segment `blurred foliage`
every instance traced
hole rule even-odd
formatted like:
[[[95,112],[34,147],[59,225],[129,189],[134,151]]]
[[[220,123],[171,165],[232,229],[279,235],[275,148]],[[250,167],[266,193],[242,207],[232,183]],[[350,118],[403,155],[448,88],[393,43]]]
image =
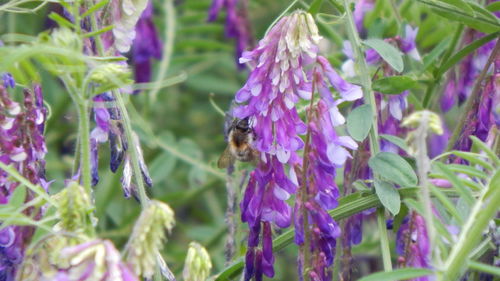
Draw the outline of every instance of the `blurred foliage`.
[[[163,253],[176,276],[180,276],[189,243],[194,240],[207,247],[213,262],[212,274],[224,268],[224,247],[226,230],[225,217],[226,196],[225,185],[226,172],[216,168],[216,160],[225,147],[223,128],[224,118],[210,102],[211,97],[222,110],[227,110],[234,94],[245,82],[248,71],[237,69],[234,56],[234,42],[224,36],[224,13],[220,14],[217,23],[207,23],[207,13],[211,0],[177,0],[174,4],[174,11],[165,11],[167,1],[154,0],[155,22],[162,38],[173,40],[163,44],[173,43],[173,52],[170,63],[166,77],[186,72],[187,78],[183,83],[159,90],[157,97],[152,97],[149,90],[129,97],[127,105],[134,127],[140,138],[146,162],[150,170],[154,185],[149,191],[152,197],[168,203],[174,209],[177,223]],[[55,192],[62,188],[64,180],[70,177],[73,162],[77,123],[76,110],[59,79],[42,70],[37,74],[30,63],[20,67],[33,74],[31,78],[43,82],[43,89],[47,102],[50,106],[50,118],[46,127],[47,153],[47,179],[55,181],[50,192]],[[101,237],[112,239],[119,249],[124,245],[140,212],[140,205],[133,199],[128,200],[123,197],[119,180],[121,171],[114,175],[109,169],[109,148],[101,145],[100,172],[101,180],[95,188],[96,216],[99,220],[98,233]],[[405,75],[418,75],[432,79],[431,73],[440,65],[436,61],[444,51],[459,23],[440,17],[427,6],[412,0],[400,1],[399,12],[403,21],[419,27],[417,45],[425,63],[419,64],[405,59]],[[33,36],[53,28],[55,23],[46,18],[52,10],[57,9],[56,4],[48,4],[35,14],[0,13],[0,34],[5,34],[0,39],[7,45],[13,41],[34,40]],[[368,28],[364,38],[382,38],[395,36],[398,32],[398,21],[388,1],[377,1],[374,10],[365,17],[364,25]],[[251,0],[249,4],[249,13],[256,42],[262,37],[269,26],[291,2],[284,0]],[[347,38],[341,21],[328,22],[318,14],[320,33],[328,39],[321,47],[334,66],[339,67],[344,59],[342,52],[342,38]],[[381,269],[377,254],[378,241],[376,232],[366,230],[363,243],[353,248],[353,253],[366,262],[356,265],[355,276]],[[296,275],[295,259],[297,246],[290,246],[280,252],[276,261],[277,275],[274,280],[294,280]],[[422,100],[424,94],[423,89],[428,81],[420,79],[420,85],[412,89],[410,101]],[[168,38],[167,13],[174,13],[176,17],[173,37]],[[241,245],[239,255],[244,252],[246,227],[239,224],[239,234],[237,243]],[[241,164],[234,177],[237,188],[247,166]],[[325,0],[320,12],[327,13],[335,10]],[[17,80],[28,83],[30,79],[14,72]],[[446,117],[452,121],[457,113],[453,111]],[[370,230],[375,226],[369,221],[364,227]],[[162,62],[155,62],[154,75]],[[418,101],[413,106],[418,107]]]

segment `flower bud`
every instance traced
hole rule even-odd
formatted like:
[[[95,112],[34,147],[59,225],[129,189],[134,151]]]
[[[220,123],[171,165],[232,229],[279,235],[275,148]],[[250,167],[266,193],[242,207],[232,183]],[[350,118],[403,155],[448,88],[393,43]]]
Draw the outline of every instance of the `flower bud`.
[[[183,273],[183,277],[185,281],[204,281],[209,275],[212,265],[209,254],[204,247],[199,244],[195,242],[191,242],[189,246],[188,252],[186,258]]]
[[[149,278],[153,276],[155,272],[155,267],[158,255],[166,239],[165,234],[166,229],[169,233],[175,224],[174,214],[171,208],[166,204],[159,201],[153,200],[149,204],[142,212],[135,225],[131,236],[128,242],[126,250],[126,259],[128,263],[132,265],[134,271],[137,275],[145,278]]]
[[[82,45],[80,37],[69,29],[65,28],[60,28],[54,30],[51,35],[51,40],[54,46],[66,48],[80,52],[81,48],[82,50]]]
[[[426,122],[430,131],[434,133],[439,135],[443,134],[443,129],[440,117],[435,113],[427,110],[418,111],[413,113],[409,116],[404,119],[401,125],[407,127],[416,128],[425,122]]]
[[[118,86],[123,86],[123,84],[130,84],[131,80],[129,79],[130,75],[130,70],[126,66],[126,65],[114,63],[107,63],[98,66],[92,70],[92,74],[90,75],[90,79],[94,82],[105,85]]]
[[[54,196],[55,202],[58,202],[57,210],[60,220],[56,227],[71,232],[76,232],[82,229],[82,226],[87,224],[87,214],[92,210],[92,206],[90,199],[82,186],[75,182],[70,182],[68,186],[63,190],[55,195]]]

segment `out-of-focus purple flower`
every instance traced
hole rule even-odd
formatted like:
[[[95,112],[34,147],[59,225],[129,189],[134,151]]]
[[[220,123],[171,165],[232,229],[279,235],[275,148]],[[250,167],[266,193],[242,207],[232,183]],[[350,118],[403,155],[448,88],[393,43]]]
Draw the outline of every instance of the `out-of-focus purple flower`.
[[[400,255],[399,259],[400,267],[430,268],[430,242],[427,231],[424,218],[414,211],[409,219],[401,225],[398,231],[396,241],[396,252]],[[411,279],[414,281],[430,281],[429,277],[424,276],[419,278]]]
[[[413,29],[410,25],[406,25],[405,28],[405,33],[404,38],[401,39],[401,51],[403,51],[403,53],[407,54],[414,59],[418,61],[422,60],[421,59],[420,55],[416,47],[416,38],[418,31],[418,27]]]
[[[5,88],[15,88],[16,83],[13,77],[10,73],[3,73],[2,76],[3,84]]]
[[[429,157],[433,158],[441,154],[442,153],[444,153],[448,143],[451,134],[449,130],[445,124],[443,124],[443,134],[439,135],[437,134],[433,134],[428,138]]]
[[[121,182],[125,197],[129,198],[132,195],[137,198],[135,187],[132,183],[132,170],[130,161],[128,155],[128,141],[125,135],[120,110],[113,105],[114,98],[109,92],[97,95],[93,98],[94,104],[94,118],[96,126],[91,132],[90,136],[91,150],[92,185],[96,185],[99,181],[98,170],[98,144],[108,142],[110,146],[110,169],[113,173],[117,171],[118,167],[124,162],[123,174]],[[152,187],[152,182],[142,156],[142,150],[138,146],[139,158],[139,164],[144,182],[148,186]]]
[[[355,7],[353,14],[354,21],[357,29],[359,33],[363,33],[365,29],[363,24],[364,18],[366,13],[372,10],[374,6],[374,1],[372,0],[360,0],[356,2]]]
[[[440,103],[442,111],[445,112],[449,111],[452,108],[456,98],[458,90],[457,89],[457,83],[455,80],[455,72],[451,71],[448,78],[445,88],[441,97]]]
[[[472,143],[470,136],[474,135],[483,141],[487,140],[490,134],[492,126],[496,125],[495,121],[494,102],[498,101],[499,89],[498,85],[500,78],[500,59],[496,59],[494,66],[494,73],[490,76],[486,78],[486,84],[480,91],[479,97],[473,104],[470,110],[467,114],[466,121],[456,142],[453,147],[455,149],[465,151],[469,151],[471,147]]]
[[[34,86],[34,93],[28,89],[24,89],[24,100],[22,106],[11,98],[4,86],[0,85],[0,161],[6,165],[10,165],[31,182],[40,185],[47,191],[48,185],[45,179],[45,162],[44,158],[47,151],[43,134],[44,123],[46,119],[46,109],[43,105],[43,100],[41,89],[38,85]],[[0,280],[13,280],[23,257],[25,247],[33,235],[33,229],[28,226],[8,226],[0,231]],[[5,171],[0,170],[0,204],[8,204],[9,200],[19,183],[12,180]],[[31,208],[26,211],[35,218],[39,218],[39,210]]]
[[[151,81],[151,58],[161,59],[162,55],[162,43],[157,33],[157,31],[153,21],[153,8],[152,1],[149,1],[147,7],[143,12],[135,27],[136,35],[132,47],[132,58],[135,70],[135,79],[137,83],[143,83]]]
[[[225,8],[227,13],[226,20],[225,31],[226,37],[235,39],[236,43],[235,54],[236,60],[238,67],[243,68],[245,64],[238,60],[242,55],[244,51],[253,45],[250,25],[247,12],[247,0],[213,0],[212,4],[209,10],[208,17],[209,22],[215,21],[220,11]]]

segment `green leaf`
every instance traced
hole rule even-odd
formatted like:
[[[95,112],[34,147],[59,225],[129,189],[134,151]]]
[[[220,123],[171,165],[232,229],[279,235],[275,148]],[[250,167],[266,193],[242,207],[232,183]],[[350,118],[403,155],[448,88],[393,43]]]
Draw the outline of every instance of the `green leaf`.
[[[404,68],[404,63],[402,58],[402,54],[400,51],[390,44],[381,39],[377,39],[367,39],[362,42],[369,47],[374,49],[390,66],[398,72],[402,72]]]
[[[91,7],[81,15],[81,18],[84,18],[88,16],[105,6],[109,1],[110,0],[103,0],[96,3],[96,4]]]
[[[400,269],[396,269],[392,271],[388,272],[379,272],[369,275],[357,280],[360,281],[380,281],[382,280],[387,281],[391,281],[406,280],[419,277],[433,274],[433,271],[428,269],[418,268],[402,268]]]
[[[404,159],[400,156],[394,153],[385,152],[381,152],[370,158],[369,165],[374,172],[389,181],[397,184],[401,186],[413,186],[417,185],[418,180],[416,175],[409,163]]]
[[[155,184],[156,185],[161,183],[168,178],[171,173],[177,162],[177,158],[166,152],[163,152],[152,161],[149,171],[152,179]]]
[[[439,162],[435,162],[434,164],[438,171],[442,172],[446,179],[450,181],[452,183],[453,187],[457,189],[457,191],[461,194],[463,199],[469,204],[469,206],[473,205],[475,201],[474,200],[470,190],[459,180],[458,176],[453,173],[445,164]]]
[[[417,82],[408,76],[390,76],[379,79],[375,80],[372,87],[374,91],[379,92],[385,94],[396,94],[394,95],[400,94],[404,91],[415,87]]]
[[[309,10],[308,8],[308,13],[309,13],[314,16],[314,15],[318,13],[319,9],[320,9],[323,2],[323,0],[314,0],[310,5]]]
[[[26,187],[23,185],[19,185],[14,191],[9,200],[8,205],[10,207],[12,207],[16,209],[20,207],[24,204],[26,197]]]
[[[396,145],[402,149],[407,152],[409,149],[407,145],[405,140],[396,136],[385,134],[381,134],[380,137]]]
[[[383,206],[391,212],[394,216],[398,214],[400,210],[401,203],[400,196],[396,188],[390,183],[376,179],[374,183],[376,193],[381,202]]]
[[[465,1],[463,0],[439,0],[446,3],[452,5],[461,10],[465,13],[470,13],[468,14],[474,15],[474,12],[470,5]]]
[[[461,60],[465,57],[490,41],[497,38],[500,34],[500,32],[496,32],[483,37],[477,40],[463,48],[441,65],[435,77],[442,77],[446,71],[452,67]]]
[[[61,27],[73,28],[75,27],[74,24],[69,21],[68,20],[57,13],[53,12],[51,12],[48,17],[54,21]]]
[[[437,59],[447,48],[450,42],[450,38],[448,37],[447,37],[438,44],[433,50],[423,57],[423,69],[426,70],[434,63]]]
[[[500,165],[500,159],[498,155],[489,148],[486,144],[476,137],[474,136],[470,136],[471,139],[473,143],[473,145],[482,150],[486,153],[492,162],[496,164],[494,165]]]
[[[496,276],[500,276],[500,269],[498,266],[494,266],[490,265],[475,261],[469,261],[469,268],[474,270],[491,274]],[[500,3],[500,2],[496,2],[496,3]]]
[[[347,129],[349,133],[355,140],[359,141],[363,141],[367,136],[372,126],[373,120],[372,115],[373,113],[370,105],[367,104],[356,107],[348,116],[347,119]]]
[[[475,13],[469,13],[465,11],[461,8],[442,2],[434,0],[418,0],[421,2],[430,6],[433,11],[440,16],[444,17],[448,19],[457,21],[477,30],[485,33],[489,33],[496,32],[500,30],[500,24],[497,18],[492,15],[492,14],[477,4],[472,2],[467,2],[471,5],[468,6],[473,9]]]
[[[489,3],[491,4],[487,5],[486,10],[491,11],[489,12],[493,12],[500,11],[500,1],[496,1],[498,2]]]

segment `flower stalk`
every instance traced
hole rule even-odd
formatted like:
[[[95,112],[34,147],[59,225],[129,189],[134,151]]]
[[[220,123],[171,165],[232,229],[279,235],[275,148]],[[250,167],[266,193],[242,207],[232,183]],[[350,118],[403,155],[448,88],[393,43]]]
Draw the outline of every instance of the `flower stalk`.
[[[346,24],[348,36],[355,55],[356,69],[360,78],[361,85],[363,89],[365,103],[370,105],[372,110],[372,126],[369,133],[369,139],[371,155],[375,155],[380,151],[379,144],[379,139],[377,125],[378,113],[374,94],[372,88],[371,78],[365,58],[364,53],[361,48],[361,41],[354,22],[349,0],[343,0],[346,13]],[[385,213],[383,208],[380,208],[377,212],[378,219],[377,219],[380,236],[381,246],[384,268],[385,271],[390,271],[392,267],[391,255],[389,245],[389,241],[386,228],[385,219]],[[374,174],[374,178],[378,178],[378,174]]]

